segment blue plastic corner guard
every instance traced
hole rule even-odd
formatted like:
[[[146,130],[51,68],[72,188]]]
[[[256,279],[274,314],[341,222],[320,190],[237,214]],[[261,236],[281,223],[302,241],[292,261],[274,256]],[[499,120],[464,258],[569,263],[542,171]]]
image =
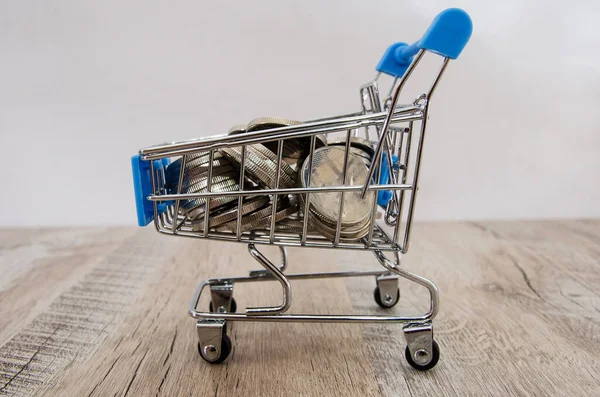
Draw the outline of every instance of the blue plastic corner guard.
[[[379,180],[379,184],[388,184],[390,181],[390,170],[388,166],[387,157],[387,153],[383,152],[383,157],[381,171]],[[380,190],[378,193],[377,202],[380,207],[386,208],[389,201],[392,197],[392,192],[388,190]],[[395,166],[398,162],[398,158],[396,155],[392,155],[392,162]]]
[[[154,210],[153,203],[146,198],[152,194],[152,178],[150,170],[150,161],[142,160],[140,155],[133,155],[131,161],[136,206],[138,225],[141,227],[146,226],[153,221],[154,215]],[[154,160],[153,166],[155,170],[165,168],[169,163],[168,159]],[[160,214],[166,211],[166,203],[160,203],[157,207]]]
[[[460,54],[470,39],[472,32],[472,21],[468,14],[463,10],[456,8],[450,8],[438,14],[433,21],[421,39],[412,45],[408,45],[402,42],[394,44],[387,49],[376,68],[378,72],[384,73],[400,79],[404,74],[413,60],[413,57],[422,49],[432,52],[451,59],[456,59]]]

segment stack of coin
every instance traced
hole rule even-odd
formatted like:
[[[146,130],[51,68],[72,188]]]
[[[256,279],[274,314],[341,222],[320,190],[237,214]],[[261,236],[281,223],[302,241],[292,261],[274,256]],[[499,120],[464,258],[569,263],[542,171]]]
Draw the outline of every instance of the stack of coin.
[[[221,226],[221,225],[236,221],[239,213],[237,199],[236,201],[222,206],[210,213],[208,225],[209,229]],[[265,196],[261,196],[257,197],[251,197],[243,200],[241,214],[243,216],[253,213],[262,209],[269,205],[269,198]],[[192,229],[199,232],[204,230],[204,216],[192,220]]]
[[[373,206],[374,194],[369,192],[363,200],[360,191],[345,192],[340,223],[340,241],[347,241],[357,240],[368,234]],[[343,180],[343,172],[346,153],[344,148],[337,146],[329,146],[315,150],[312,165],[312,173],[310,179],[310,187],[323,187],[344,185]],[[341,192],[325,192],[310,194],[310,207],[303,213],[308,214],[311,226],[324,236],[331,240],[335,240],[340,208]],[[346,186],[362,186],[368,178],[368,169],[359,155],[349,152],[346,173]],[[307,159],[301,168],[299,177],[303,187],[309,187],[308,180],[310,168],[310,163]],[[301,196],[301,204],[305,207],[305,198]]]
[[[165,175],[165,186],[168,192],[172,194],[183,193],[181,194],[208,192],[208,175],[210,163],[209,151],[195,154],[188,155],[184,167],[183,178],[180,185],[180,175],[182,163],[182,158],[172,162],[167,168]],[[230,161],[219,153],[214,153],[212,164],[211,192],[225,192],[239,191],[239,172]],[[181,201],[179,208],[180,213],[193,220],[204,216],[206,204],[206,198],[195,198]],[[210,214],[220,209],[220,207],[234,201],[236,197],[221,196],[210,199]]]
[[[242,216],[241,221],[241,231],[243,232],[253,230],[270,229],[272,220],[272,203],[269,204],[260,209]],[[276,224],[281,221],[297,213],[299,208],[298,204],[296,199],[285,196],[278,199],[275,214],[275,220]],[[229,222],[222,224],[222,227],[232,232],[236,232],[237,228],[237,219],[236,219]]]

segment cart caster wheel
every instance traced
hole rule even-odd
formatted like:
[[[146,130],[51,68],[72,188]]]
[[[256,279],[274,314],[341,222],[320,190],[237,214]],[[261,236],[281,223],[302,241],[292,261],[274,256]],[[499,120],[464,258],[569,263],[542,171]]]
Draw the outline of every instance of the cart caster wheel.
[[[237,310],[237,306],[236,302],[234,298],[231,299],[230,309],[229,313],[235,313]],[[212,301],[211,301],[209,305],[209,310],[212,314],[213,313],[215,312]]]
[[[408,346],[406,346],[405,355],[406,359],[411,366],[416,369],[421,371],[425,371],[430,369],[434,367],[438,363],[440,354],[439,346],[434,339],[432,342],[432,357],[430,362],[424,365],[417,364],[413,359],[410,353]]]
[[[208,349],[212,346],[208,346],[206,352],[203,352],[200,343],[197,344],[198,350],[201,357],[206,361],[211,364],[219,364],[224,362],[228,358],[232,351],[232,344],[231,340],[226,334],[222,334],[221,350],[216,358],[212,359],[207,358],[207,355],[217,353],[213,350],[212,352]]]
[[[397,294],[396,299],[389,297],[388,301],[382,301],[380,294],[380,290],[377,286],[374,291],[374,298],[376,303],[381,307],[386,309],[394,307],[399,301],[400,299],[400,291],[401,290],[397,289]]]

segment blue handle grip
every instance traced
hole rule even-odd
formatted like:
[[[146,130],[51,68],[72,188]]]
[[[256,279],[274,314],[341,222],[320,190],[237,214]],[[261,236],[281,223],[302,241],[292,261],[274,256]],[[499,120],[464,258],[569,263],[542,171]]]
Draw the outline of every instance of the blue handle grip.
[[[422,49],[453,59],[457,58],[465,47],[471,36],[472,32],[472,21],[468,14],[463,10],[456,8],[450,8],[438,14],[421,39],[415,43],[411,45],[404,43],[396,43],[388,48],[376,68],[377,71],[399,78],[403,76],[409,66],[412,62],[415,55]]]
[[[387,158],[387,153],[383,152],[383,157],[382,164],[379,181],[379,184],[389,184],[391,180],[390,175],[393,171],[389,169]],[[379,205],[385,209],[389,201],[392,197],[392,191],[386,190],[381,190],[378,192],[377,201],[378,205]],[[396,155],[392,155],[392,162],[395,168],[398,162],[398,158]]]
[[[154,210],[153,203],[146,198],[152,194],[152,177],[150,167],[150,161],[142,160],[140,155],[133,155],[131,160],[136,207],[137,213],[138,225],[142,227],[147,225],[154,220]],[[169,164],[168,159],[154,160],[153,166],[155,170],[159,170]],[[159,214],[166,212],[166,203],[161,203],[157,206]]]

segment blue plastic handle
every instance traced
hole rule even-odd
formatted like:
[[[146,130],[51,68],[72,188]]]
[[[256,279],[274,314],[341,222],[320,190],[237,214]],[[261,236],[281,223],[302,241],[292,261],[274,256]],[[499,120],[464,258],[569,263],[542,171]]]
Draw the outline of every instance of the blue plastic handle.
[[[396,43],[388,48],[376,68],[377,71],[399,78],[403,76],[409,66],[412,62],[415,55],[422,49],[453,59],[459,58],[458,57],[470,39],[472,32],[472,21],[468,14],[463,10],[456,8],[450,8],[438,14],[421,39],[415,43],[411,45],[404,43]]]
[[[383,152],[383,157],[381,171],[379,180],[379,184],[386,184],[390,183],[390,171],[387,160],[387,153]],[[389,201],[392,197],[392,192],[388,190],[381,190],[378,192],[377,201],[378,205],[385,209]],[[395,168],[398,161],[398,157],[396,155],[392,155],[392,163]]]
[[[136,205],[138,224],[140,227],[146,226],[153,221],[154,215],[154,210],[153,203],[146,198],[152,194],[152,177],[150,167],[150,161],[142,160],[140,155],[133,155],[131,160],[135,199]],[[169,162],[167,158],[160,160],[154,160],[153,166],[155,170],[159,170],[167,166]],[[166,203],[161,203],[157,206],[159,214],[166,212]]]

